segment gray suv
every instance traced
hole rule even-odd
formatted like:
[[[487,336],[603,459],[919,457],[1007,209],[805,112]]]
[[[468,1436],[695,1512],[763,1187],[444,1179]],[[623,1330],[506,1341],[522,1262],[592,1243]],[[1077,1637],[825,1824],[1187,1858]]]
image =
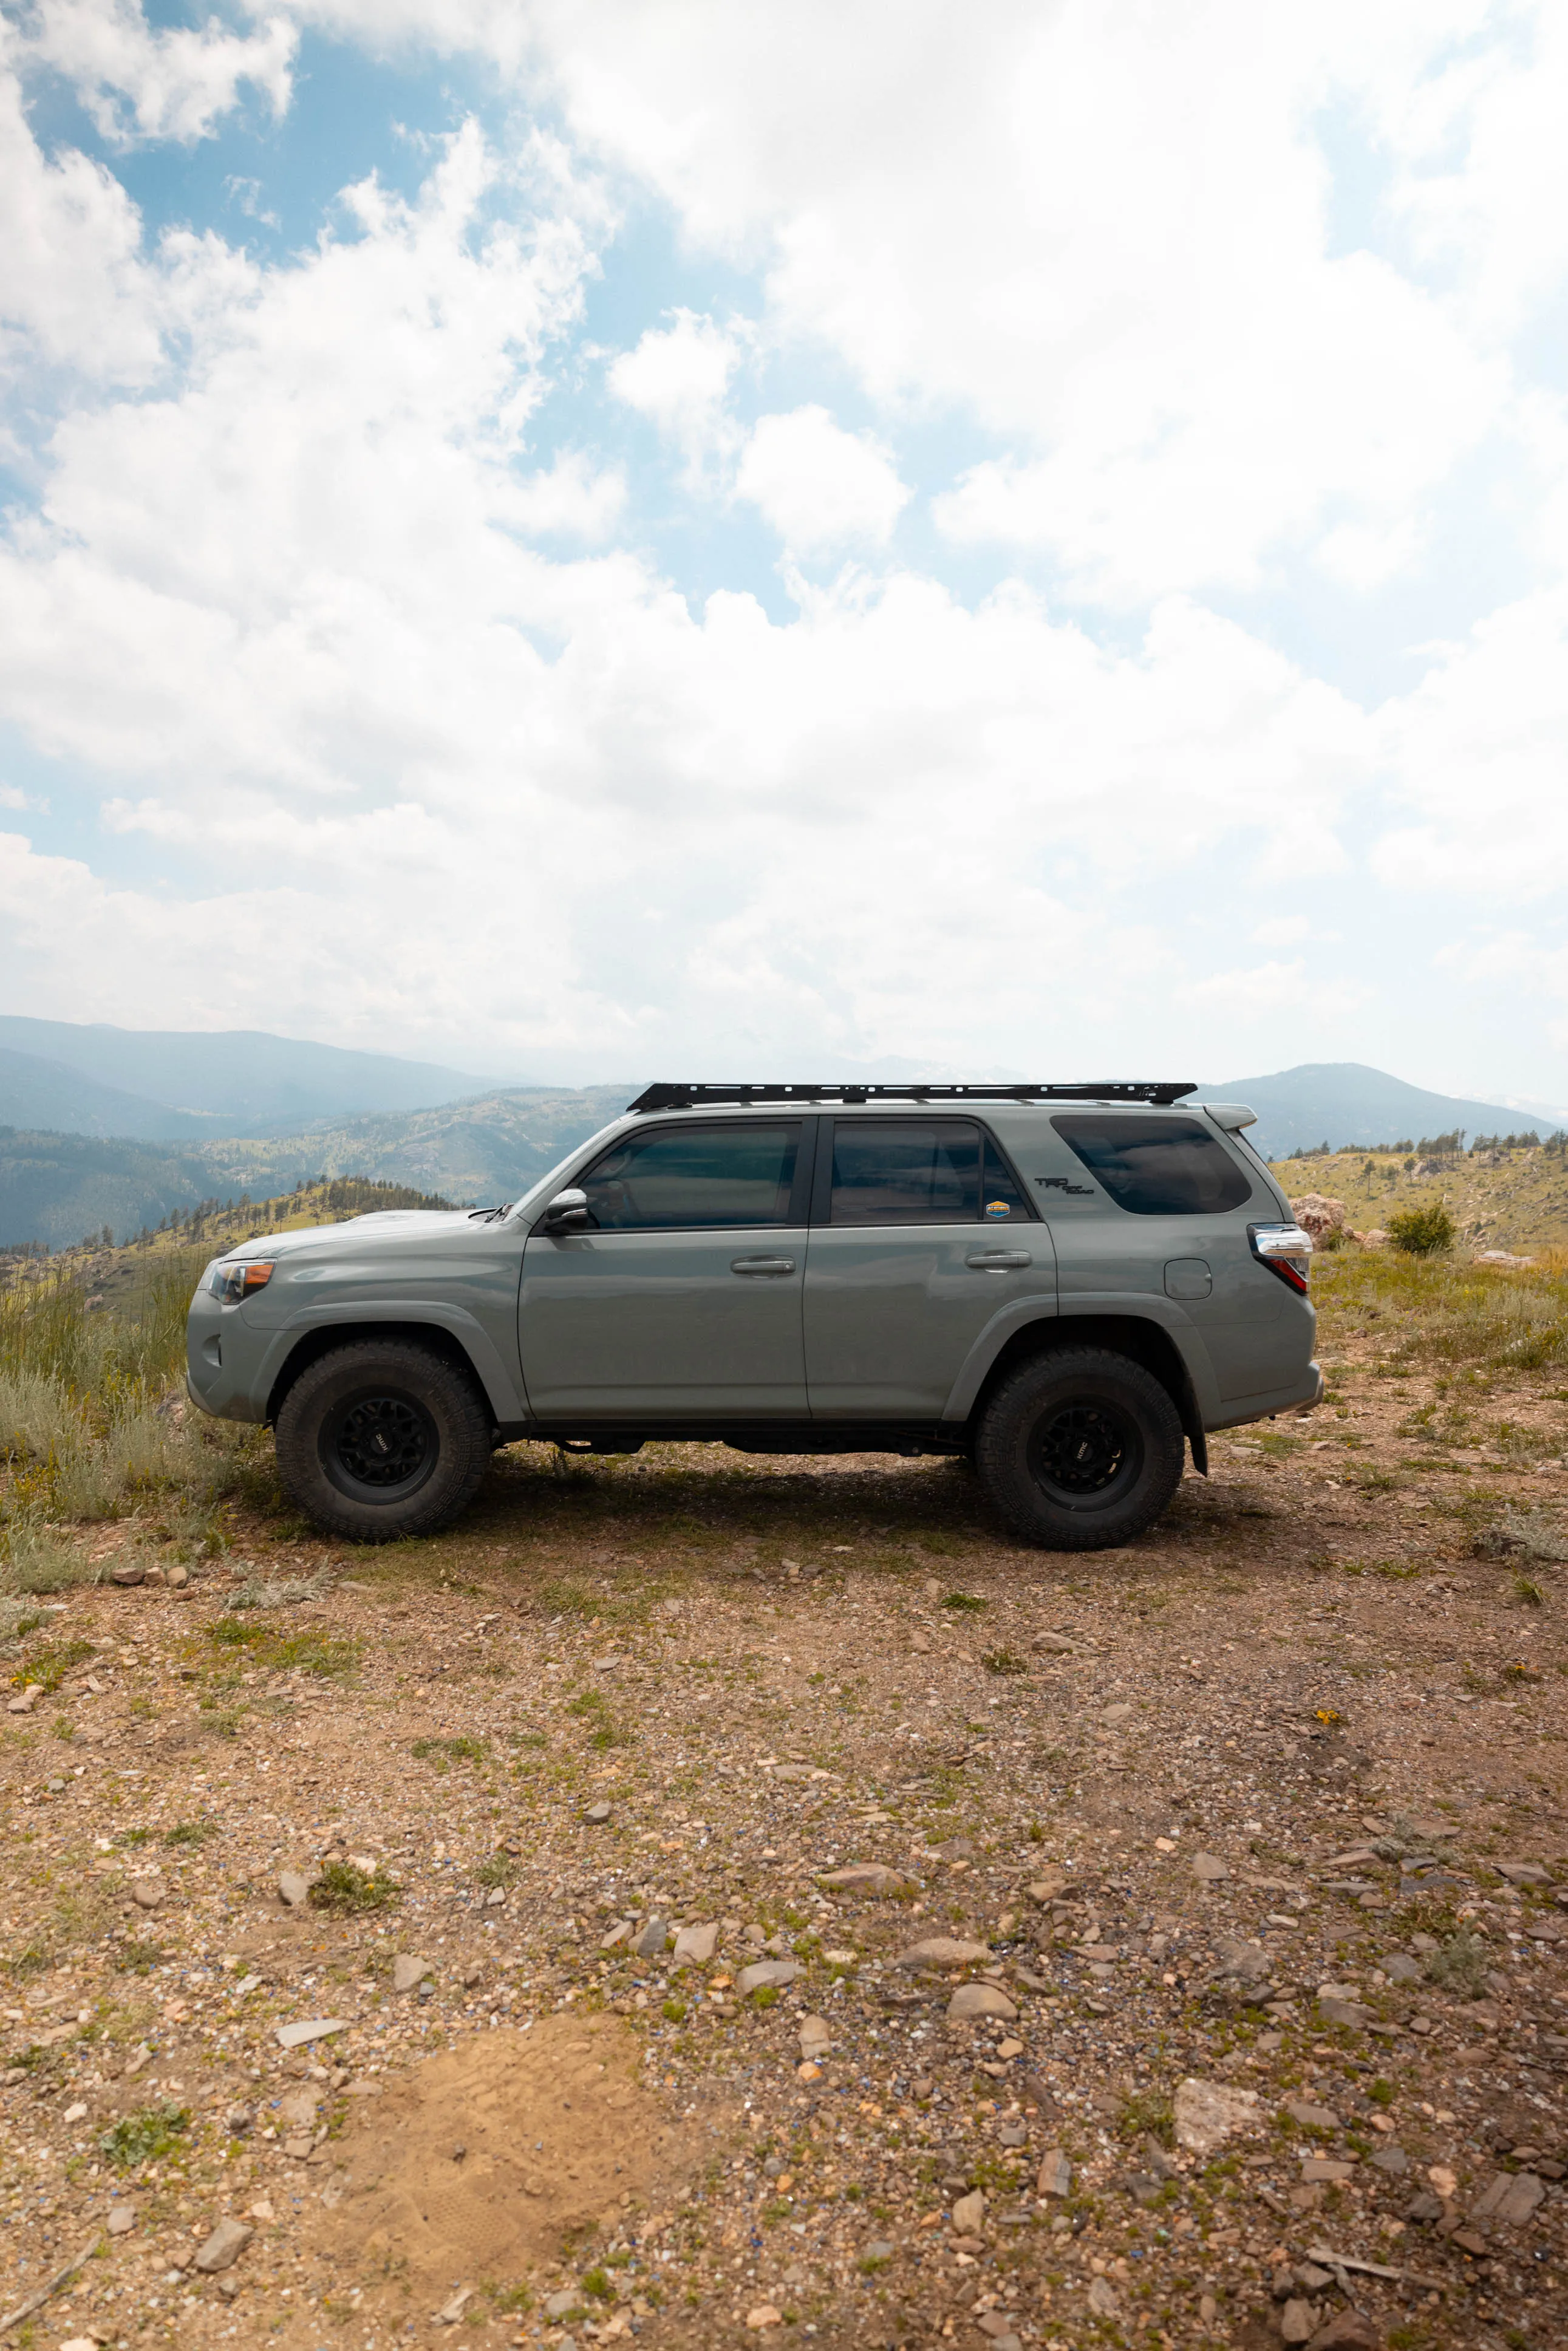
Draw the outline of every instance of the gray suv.
[[[1268,1168],[1243,1139],[1244,1106],[1189,1102],[1190,1084],[649,1087],[620,1120],[581,1145],[516,1205],[468,1212],[395,1212],[251,1240],[206,1269],[189,1311],[189,1393],[204,1412],[275,1426],[279,1475],[297,1507],[333,1535],[371,1541],[435,1530],[468,1504],[497,1445],[542,1438],[575,1452],[626,1455],[651,1439],[718,1440],[749,1452],[967,1455],[1000,1515],[1025,1539],[1068,1551],[1122,1544],[1158,1518],[1181,1481],[1185,1443],[1206,1472],[1206,1432],[1316,1402],[1322,1392],[1307,1288],[1311,1246]]]

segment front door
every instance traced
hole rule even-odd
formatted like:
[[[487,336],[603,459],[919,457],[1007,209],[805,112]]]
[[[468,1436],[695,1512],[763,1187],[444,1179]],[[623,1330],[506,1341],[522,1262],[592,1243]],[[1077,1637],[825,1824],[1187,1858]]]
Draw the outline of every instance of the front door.
[[[994,1140],[972,1120],[937,1116],[896,1119],[878,1113],[822,1122],[805,1288],[806,1369],[812,1415],[817,1420],[937,1420],[974,1342],[997,1313],[1028,1298],[1055,1303],[1054,1261],[1049,1232],[1034,1213]]]
[[[519,1310],[520,1349],[530,1414],[549,1424],[576,1418],[582,1424],[805,1416],[807,1407],[801,1318],[808,1174],[803,1122],[737,1116],[724,1123],[670,1123],[622,1135],[578,1181],[589,1196],[591,1227],[563,1234],[533,1231],[525,1245]]]

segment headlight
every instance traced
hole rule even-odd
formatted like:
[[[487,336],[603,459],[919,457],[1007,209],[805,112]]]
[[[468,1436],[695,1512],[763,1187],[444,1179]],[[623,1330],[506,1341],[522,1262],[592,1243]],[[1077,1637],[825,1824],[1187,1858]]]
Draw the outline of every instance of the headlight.
[[[1294,1224],[1257,1224],[1248,1227],[1252,1254],[1291,1289],[1302,1294],[1307,1290],[1313,1246],[1309,1234]]]
[[[273,1262],[239,1261],[219,1263],[214,1270],[209,1285],[211,1294],[225,1303],[236,1303],[267,1285],[275,1270]]]

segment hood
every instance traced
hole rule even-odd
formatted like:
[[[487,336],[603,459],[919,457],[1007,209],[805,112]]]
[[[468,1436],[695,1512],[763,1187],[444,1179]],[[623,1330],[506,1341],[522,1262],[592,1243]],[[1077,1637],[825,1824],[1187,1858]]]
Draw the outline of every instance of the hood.
[[[382,1210],[345,1220],[253,1237],[223,1253],[222,1262],[267,1260],[272,1263],[307,1249],[319,1250],[340,1245],[357,1249],[382,1240],[408,1239],[474,1226],[476,1211]]]

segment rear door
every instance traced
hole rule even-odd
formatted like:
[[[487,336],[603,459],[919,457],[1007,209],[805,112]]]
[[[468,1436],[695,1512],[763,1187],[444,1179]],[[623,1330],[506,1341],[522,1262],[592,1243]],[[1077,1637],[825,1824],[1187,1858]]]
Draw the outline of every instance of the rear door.
[[[1051,1241],[995,1139],[974,1120],[936,1115],[894,1117],[877,1113],[821,1120],[804,1295],[806,1372],[811,1412],[816,1420],[937,1420],[971,1348],[990,1321],[1022,1299],[1055,1300]]]
[[[806,1121],[738,1116],[722,1123],[674,1122],[623,1134],[577,1180],[587,1193],[592,1223],[587,1231],[529,1234],[522,1261],[519,1341],[530,1413],[546,1423],[575,1418],[583,1423],[804,1417],[807,1410],[801,1313],[810,1174]]]

